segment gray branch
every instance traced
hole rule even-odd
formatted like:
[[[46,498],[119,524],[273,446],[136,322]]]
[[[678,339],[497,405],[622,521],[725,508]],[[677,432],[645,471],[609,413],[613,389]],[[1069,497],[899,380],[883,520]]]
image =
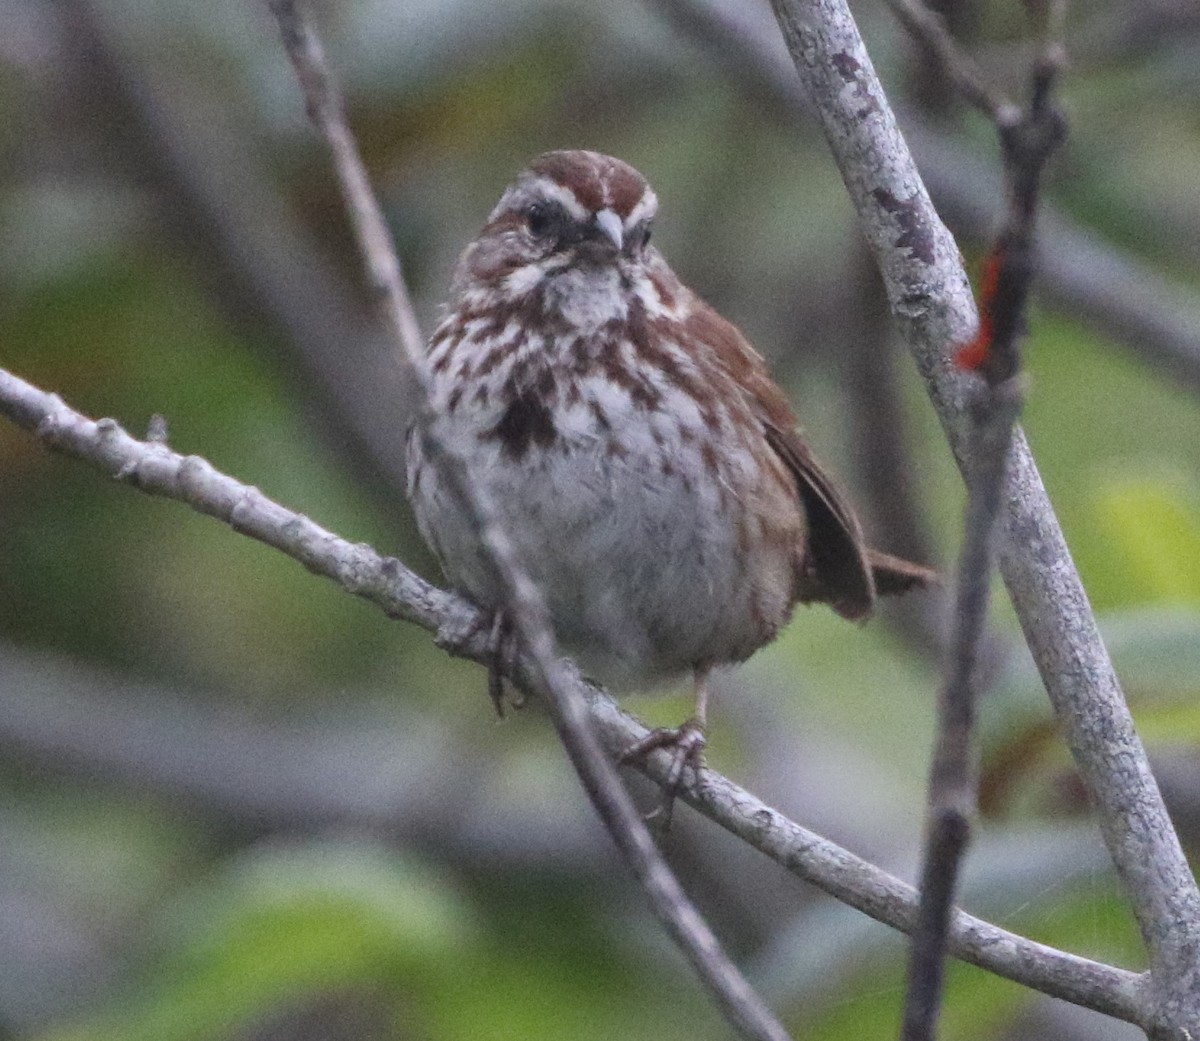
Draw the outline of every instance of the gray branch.
[[[1152,999],[1143,1025],[1153,1037],[1200,1037],[1200,896],[1158,790],[1077,573],[1023,435],[1017,432],[1009,456],[1010,483],[1002,519],[1001,569],[1027,639],[1076,763],[1095,801],[1106,845],[1124,882],[1150,958]],[[899,328],[913,354],[961,467],[970,473],[967,405],[975,384],[950,362],[955,347],[971,340],[977,319],[959,251],[931,204],[844,0],[771,0],[786,42],[814,106],[859,216],[861,229],[876,256]]]
[[[483,663],[489,656],[487,633],[477,608],[456,595],[428,584],[394,558],[380,556],[370,546],[349,543],[218,470],[197,456],[181,456],[162,443],[136,441],[111,419],[91,421],[57,398],[0,369],[0,412],[56,451],[83,460],[111,477],[157,496],[178,500],[289,556],[398,619],[410,621],[433,633],[459,656]],[[698,784],[684,789],[681,799],[800,878],[884,924],[908,933],[916,917],[916,895],[911,887],[828,840],[801,827],[719,774],[705,769]],[[1004,977],[1051,995],[1133,1023],[1144,1021],[1143,977],[1033,942],[961,912],[955,912],[949,946],[954,955]],[[564,663],[561,673],[577,697],[586,700],[591,723],[609,753],[616,755],[646,734],[646,729]],[[671,756],[657,752],[648,758],[643,772],[661,784],[671,770]],[[528,684],[531,664],[524,655],[518,662],[517,681]]]

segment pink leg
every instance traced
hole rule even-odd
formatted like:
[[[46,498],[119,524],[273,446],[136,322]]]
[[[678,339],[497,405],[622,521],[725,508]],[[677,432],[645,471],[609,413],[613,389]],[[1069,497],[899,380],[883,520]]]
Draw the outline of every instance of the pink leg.
[[[664,785],[664,805],[654,812],[652,816],[661,814],[664,830],[669,827],[674,798],[683,788],[683,771],[687,765],[697,772],[704,767],[705,732],[708,702],[708,681],[710,668],[704,667],[695,669],[694,680],[695,702],[693,715],[676,728],[655,728],[625,751],[618,761],[622,764],[644,760],[652,752],[661,749],[673,752],[671,767]]]

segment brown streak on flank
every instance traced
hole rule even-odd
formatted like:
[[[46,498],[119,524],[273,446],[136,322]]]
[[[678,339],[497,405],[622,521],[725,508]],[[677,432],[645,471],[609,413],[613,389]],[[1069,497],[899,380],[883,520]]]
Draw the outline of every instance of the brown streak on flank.
[[[558,400],[558,385],[554,375],[550,368],[546,367],[541,372],[533,388],[533,392],[539,396],[545,401],[552,404]]]
[[[474,374],[474,378],[482,378],[489,374],[508,357],[513,353],[513,348],[510,344],[493,348],[481,361]]]
[[[543,288],[539,285],[514,300],[490,302],[482,306],[462,311],[458,319],[463,327],[470,323],[483,320],[483,324],[474,335],[479,338],[498,336],[511,322],[520,328],[531,328],[545,325],[549,321],[554,324],[554,315],[544,314]]]
[[[706,440],[701,446],[701,455],[705,468],[711,473],[716,475],[719,468],[719,463],[716,452],[711,442]]]
[[[567,353],[569,366],[568,370],[571,375],[578,377],[585,377],[594,373],[594,367],[595,359],[589,351],[588,346],[591,341],[583,338],[577,338]]]
[[[489,397],[489,388],[486,383],[482,383],[475,392],[473,400],[477,404],[481,406],[486,407]]]
[[[534,381],[534,369],[539,365],[540,359],[530,354],[526,354],[514,361],[510,368],[507,383],[507,387],[511,388],[511,392],[514,397],[525,392],[525,388],[532,388]]]
[[[580,403],[582,396],[577,380],[568,380],[565,397],[567,405],[572,406]]]
[[[605,455],[614,458],[623,459],[628,455],[628,451],[622,443],[613,438],[608,441],[605,448]]]
[[[460,384],[453,389],[448,397],[446,405],[447,413],[453,414],[460,402],[463,394],[464,385]]]
[[[630,304],[626,324],[634,352],[644,361],[661,372],[667,382],[695,401],[702,418],[708,428],[714,432],[720,428],[711,381],[704,379],[701,371],[688,371],[664,344],[679,344],[685,340],[687,334],[677,321],[667,318],[650,319],[641,301],[635,298]],[[692,358],[698,370],[703,357]]]
[[[639,375],[629,366],[625,364],[620,356],[619,339],[613,335],[602,340],[602,346],[597,358],[606,376],[616,385],[625,391],[634,405],[646,411],[658,411],[661,405],[661,393],[647,380]]]
[[[639,379],[627,388],[631,400],[634,405],[648,412],[657,412],[661,406],[661,394],[648,380]]]

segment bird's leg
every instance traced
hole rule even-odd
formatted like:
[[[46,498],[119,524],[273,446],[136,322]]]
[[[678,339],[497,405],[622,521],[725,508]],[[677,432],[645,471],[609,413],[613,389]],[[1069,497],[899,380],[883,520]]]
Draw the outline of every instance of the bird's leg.
[[[659,749],[673,750],[671,767],[664,785],[664,804],[651,815],[661,816],[663,829],[669,828],[675,796],[682,790],[683,769],[688,766],[697,772],[705,766],[704,753],[706,745],[706,719],[707,713],[709,668],[696,668],[694,675],[695,702],[693,715],[676,728],[656,728],[627,749],[620,758],[621,764],[643,760],[652,752]]]
[[[504,676],[512,671],[517,655],[516,639],[509,618],[503,609],[497,609],[492,617],[488,641],[488,693],[499,718],[504,719],[505,692]],[[515,708],[523,708],[524,698],[517,692],[513,692],[508,701]]]

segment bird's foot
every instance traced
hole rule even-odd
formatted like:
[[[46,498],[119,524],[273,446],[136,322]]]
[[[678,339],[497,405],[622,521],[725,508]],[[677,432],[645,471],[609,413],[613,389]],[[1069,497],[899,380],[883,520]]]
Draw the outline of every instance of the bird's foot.
[[[488,670],[487,691],[497,714],[503,720],[506,704],[518,709],[524,706],[523,694],[505,685],[504,677],[511,674],[518,656],[519,646],[510,621],[504,611],[487,612],[482,610],[475,613],[470,622],[440,629],[436,637],[437,646],[456,654],[462,654],[481,633],[486,633],[485,649],[482,657]]]
[[[659,820],[663,833],[670,829],[675,797],[684,790],[683,775],[685,767],[689,767],[698,775],[705,765],[704,751],[707,743],[704,724],[698,718],[690,718],[676,728],[656,728],[628,748],[618,760],[621,765],[644,761],[653,751],[662,750],[671,751],[671,766],[663,785],[663,802],[647,815],[647,820]]]
[[[511,674],[518,656],[518,643],[508,615],[498,608],[492,615],[488,644],[488,693],[499,719],[504,719],[506,703],[515,709],[523,708],[525,703],[524,695],[510,686],[506,689],[505,676]]]

